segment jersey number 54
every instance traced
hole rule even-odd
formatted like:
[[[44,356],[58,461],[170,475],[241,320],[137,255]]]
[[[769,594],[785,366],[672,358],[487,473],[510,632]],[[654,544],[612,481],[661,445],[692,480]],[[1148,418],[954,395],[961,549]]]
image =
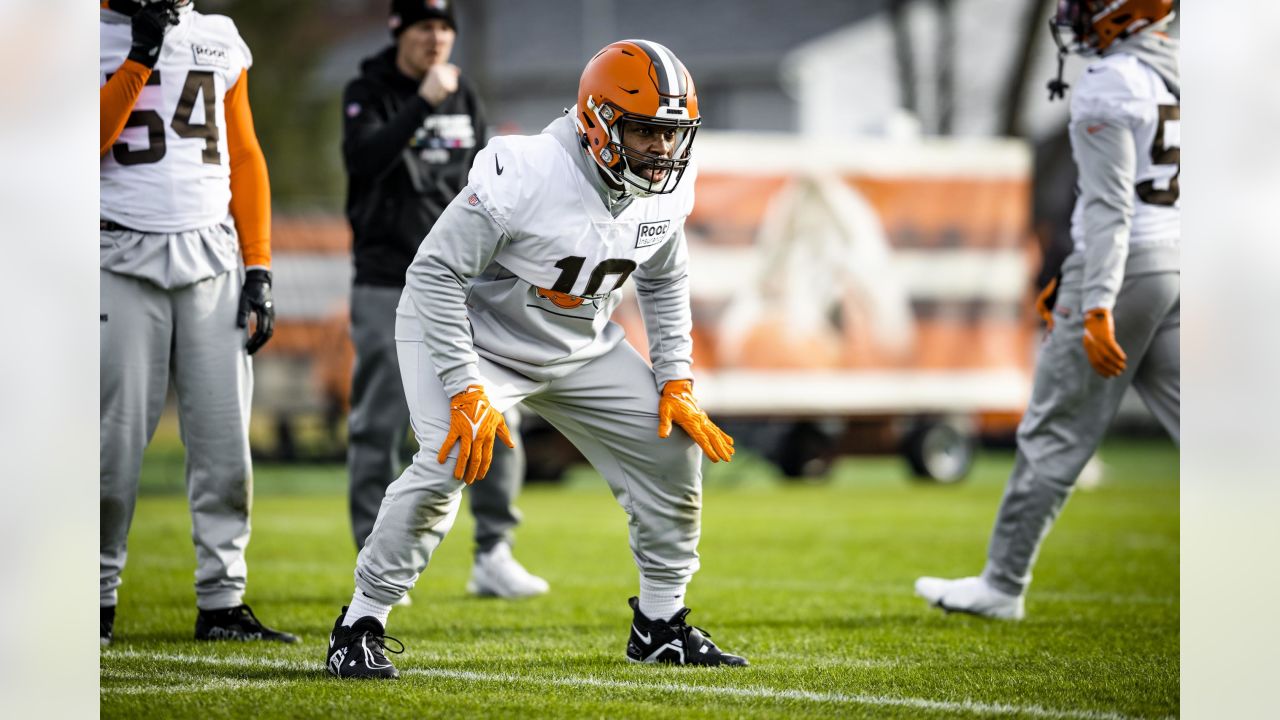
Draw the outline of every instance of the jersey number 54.
[[[188,73],[170,125],[179,137],[203,139],[202,161],[206,164],[218,165],[221,161],[218,145],[220,135],[215,116],[216,110],[214,72],[193,70]],[[134,109],[125,123],[125,128],[141,126],[147,128],[149,142],[146,147],[132,150],[126,142],[118,142],[112,146],[112,156],[120,165],[135,165],[159,162],[167,154],[164,120],[156,110],[144,110]],[[204,118],[202,123],[191,122],[197,100],[202,101]],[[161,85],[161,71],[154,70],[148,79],[147,85]]]

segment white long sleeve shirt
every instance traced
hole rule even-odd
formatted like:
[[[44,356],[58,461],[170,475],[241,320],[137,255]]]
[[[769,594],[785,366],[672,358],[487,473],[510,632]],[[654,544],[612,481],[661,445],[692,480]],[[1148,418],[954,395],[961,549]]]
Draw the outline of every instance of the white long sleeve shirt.
[[[539,135],[495,137],[476,157],[465,188],[446,209],[423,242],[409,268],[398,314],[419,322],[397,324],[414,330],[397,340],[423,340],[447,394],[452,395],[481,382],[477,362],[481,356],[536,380],[556,380],[606,353],[624,339],[623,329],[609,318],[621,300],[625,281],[634,277],[658,387],[673,379],[691,378],[692,343],[684,223],[693,206],[696,170],[690,167],[673,193],[613,203],[604,182],[581,148],[570,116],[555,120]]]

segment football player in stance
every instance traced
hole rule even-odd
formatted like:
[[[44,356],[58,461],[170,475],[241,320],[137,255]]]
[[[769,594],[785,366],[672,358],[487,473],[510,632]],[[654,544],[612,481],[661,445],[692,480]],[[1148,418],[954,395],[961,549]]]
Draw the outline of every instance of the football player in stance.
[[[693,79],[669,49],[650,41],[630,40],[610,44],[589,61],[581,77],[577,105],[537,135],[496,137],[477,154],[464,189],[443,212],[411,263],[397,314],[398,357],[413,427],[421,448],[410,467],[389,486],[372,531],[357,559],[354,596],[336,620],[327,655],[327,669],[339,677],[392,678],[399,674],[386,657],[385,624],[392,605],[412,587],[455,520],[463,485],[485,480],[495,439],[512,444],[501,413],[518,403],[545,418],[575,444],[600,472],[629,516],[630,543],[641,579],[625,656],[632,661],[703,665],[745,665],[747,660],[721,651],[704,632],[686,623],[685,588],[698,566],[702,457],[730,461],[734,444],[700,409],[693,397],[685,219],[692,209],[695,172],[689,153],[700,119]],[[628,277],[634,278],[650,344],[652,368],[624,341],[622,328],[609,320]]]
[[[196,557],[196,638],[297,642],[296,636],[263,626],[243,600],[246,583],[245,549],[249,540],[252,475],[248,436],[253,354],[271,337],[274,313],[270,289],[270,200],[266,164],[254,130],[247,87],[251,54],[229,18],[195,12],[189,0],[109,0],[100,9],[100,386],[100,627],[102,645],[112,640],[117,597],[144,450],[158,422],[171,378],[178,400]]]
[[[916,581],[916,593],[941,610],[1016,621],[1024,616],[1024,597],[1040,545],[1065,503],[1081,471],[1098,446],[1130,384],[1176,443],[1180,440],[1180,307],[1179,98],[1178,43],[1161,32],[1172,19],[1172,0],[1061,0],[1051,26],[1062,55],[1072,49],[1099,56],[1080,77],[1071,95],[1069,132],[1079,175],[1079,193],[1071,221],[1074,250],[1065,261],[1059,281],[1050,285],[1037,303],[1050,328],[1039,354],[1031,400],[1018,430],[1017,457],[992,532],[986,565],[980,576],[949,580],[924,576]],[[1050,84],[1051,98],[1067,89],[1060,76]],[[1071,46],[1061,38],[1064,31],[1072,35]]]

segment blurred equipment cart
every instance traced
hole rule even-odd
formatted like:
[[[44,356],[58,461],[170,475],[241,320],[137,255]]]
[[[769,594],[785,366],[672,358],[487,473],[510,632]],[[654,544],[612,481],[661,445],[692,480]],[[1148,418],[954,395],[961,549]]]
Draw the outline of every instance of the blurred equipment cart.
[[[902,451],[916,476],[946,482],[962,479],[969,471],[979,434],[1011,434],[1029,394],[1036,328],[1028,294],[1040,257],[1030,231],[1031,154],[1026,144],[1016,140],[964,139],[824,141],[787,135],[707,133],[697,139],[699,169],[696,206],[688,222],[691,291],[694,308],[696,389],[703,405],[743,445],[772,460],[788,477],[821,477],[843,453]],[[629,298],[617,317],[640,352],[647,347],[638,311]]]

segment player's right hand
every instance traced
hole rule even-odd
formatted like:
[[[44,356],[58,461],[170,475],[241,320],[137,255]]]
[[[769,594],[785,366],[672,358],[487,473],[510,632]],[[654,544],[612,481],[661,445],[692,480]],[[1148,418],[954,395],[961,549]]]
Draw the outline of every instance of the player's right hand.
[[[152,2],[139,9],[132,17],[132,42],[128,58],[149,68],[154,68],[162,46],[166,27],[178,24],[178,15],[171,3],[160,3]]]
[[[457,91],[458,86],[459,68],[453,64],[445,63],[432,66],[424,77],[419,89],[419,94],[432,105],[437,105],[447,97]]]
[[[1104,378],[1116,377],[1124,372],[1127,362],[1127,357],[1115,338],[1114,320],[1111,311],[1105,308],[1093,308],[1084,313],[1084,332],[1082,341],[1089,361],[1094,370]]]
[[[1036,299],[1035,307],[1038,313],[1046,325],[1047,331],[1052,331],[1054,327],[1054,319],[1053,310],[1055,303],[1058,284],[1058,278],[1056,277],[1051,279],[1041,292]]]
[[[494,439],[501,439],[510,449],[515,447],[502,414],[489,401],[482,386],[472,384],[464,391],[454,396],[450,402],[450,423],[448,433],[437,457],[439,464],[446,463],[450,451],[455,444],[459,444],[459,452],[453,476],[469,485],[487,474],[492,460]]]

